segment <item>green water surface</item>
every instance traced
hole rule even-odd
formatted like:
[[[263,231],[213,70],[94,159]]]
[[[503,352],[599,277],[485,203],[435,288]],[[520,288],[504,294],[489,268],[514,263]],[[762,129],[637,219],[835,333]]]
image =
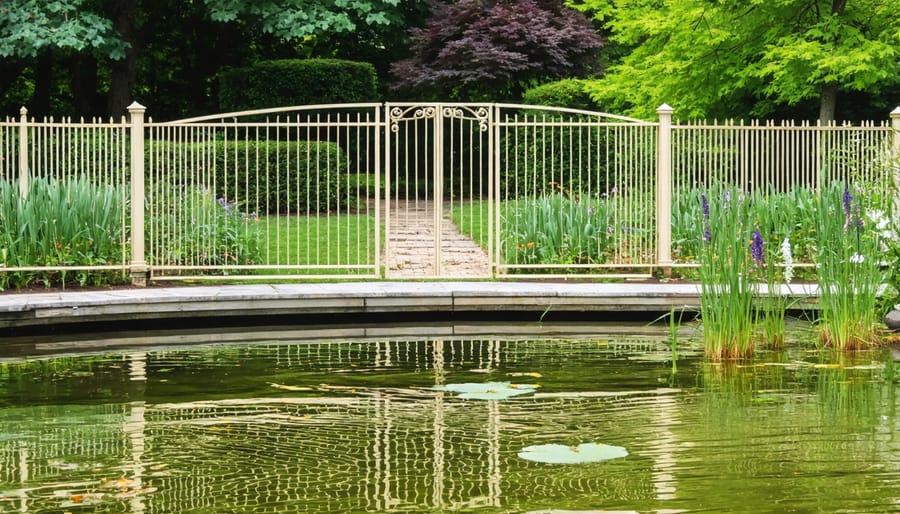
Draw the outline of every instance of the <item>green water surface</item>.
[[[0,512],[548,512],[900,512],[900,423],[893,358],[887,350],[838,355],[800,344],[782,353],[761,352],[750,362],[711,364],[685,342],[674,370],[667,335],[605,336],[601,334],[568,339],[504,338],[418,338],[407,340],[289,341],[126,351],[35,359],[8,358],[0,362]],[[554,443],[576,446],[587,441],[626,447],[628,456],[597,463],[557,465],[522,460],[517,453],[527,446]],[[534,392],[502,400],[467,400],[449,392],[431,390],[434,385],[494,381],[540,385]]]

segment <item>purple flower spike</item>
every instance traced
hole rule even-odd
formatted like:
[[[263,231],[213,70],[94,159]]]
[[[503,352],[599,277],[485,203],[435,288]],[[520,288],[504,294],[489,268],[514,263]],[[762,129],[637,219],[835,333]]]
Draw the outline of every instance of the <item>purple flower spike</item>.
[[[758,267],[764,265],[764,242],[761,234],[758,228],[754,230],[751,246],[751,255],[754,261],[755,267]]]
[[[843,201],[843,208],[845,216],[849,217],[850,215],[852,199],[852,196],[848,188],[845,185],[845,187],[842,199]]]
[[[704,192],[701,195],[702,205],[702,209],[703,215],[705,219],[709,219],[710,215],[709,210],[709,205],[708,200]]]
[[[709,228],[707,227],[704,232],[704,239],[706,242],[710,242],[711,240],[711,232]]]

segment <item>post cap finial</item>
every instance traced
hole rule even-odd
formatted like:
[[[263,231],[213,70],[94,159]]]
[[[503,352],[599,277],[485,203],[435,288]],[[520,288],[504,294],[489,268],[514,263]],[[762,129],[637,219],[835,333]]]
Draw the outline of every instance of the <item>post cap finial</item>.
[[[893,117],[900,117],[900,106],[897,106],[892,112],[891,110],[890,116]]]
[[[666,113],[670,114],[674,112],[674,108],[669,105],[665,103],[664,103],[657,108],[657,112],[660,114]]]
[[[134,101],[126,108],[130,112],[135,112],[142,111],[140,112],[146,111],[146,107],[145,107],[136,101]]]
[[[27,109],[25,106],[22,106],[19,111],[21,116],[23,116],[27,115],[28,110]]]

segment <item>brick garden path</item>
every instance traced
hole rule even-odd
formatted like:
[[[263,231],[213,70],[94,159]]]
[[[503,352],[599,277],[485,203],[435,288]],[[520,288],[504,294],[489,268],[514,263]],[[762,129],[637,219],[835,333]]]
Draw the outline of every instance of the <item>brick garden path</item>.
[[[389,254],[384,257],[388,267],[388,277],[397,278],[408,278],[434,276],[434,242],[436,229],[434,221],[434,207],[432,202],[420,200],[415,201],[391,200],[391,228],[388,247]],[[486,278],[490,276],[490,261],[486,252],[468,237],[460,233],[449,217],[449,208],[445,208],[440,228],[442,241],[441,262],[442,272],[440,276],[450,278]]]

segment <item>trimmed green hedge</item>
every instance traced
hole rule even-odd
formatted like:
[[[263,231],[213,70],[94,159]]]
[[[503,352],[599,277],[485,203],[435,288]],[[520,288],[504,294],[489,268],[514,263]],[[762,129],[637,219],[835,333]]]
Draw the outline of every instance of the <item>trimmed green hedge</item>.
[[[582,79],[564,79],[539,86],[526,90],[523,95],[523,102],[527,104],[560,107],[594,111],[598,110],[599,106],[592,100],[585,87],[590,81]]]
[[[284,60],[262,61],[248,67],[229,69],[219,75],[219,105],[225,111],[239,111],[284,106],[340,103],[369,102],[378,100],[376,71],[372,64],[334,59],[309,59],[305,60]]]
[[[357,205],[356,189],[352,188],[348,174],[348,160],[346,154],[337,144],[328,142],[217,141],[201,145],[193,143],[156,143],[147,150],[153,154],[153,162],[167,163],[161,178],[173,184],[201,186],[214,191],[216,197],[238,205],[241,211],[260,214],[293,214],[354,209]],[[197,163],[203,159],[189,157],[204,154],[213,156],[204,167]],[[151,172],[149,176],[161,176]]]

